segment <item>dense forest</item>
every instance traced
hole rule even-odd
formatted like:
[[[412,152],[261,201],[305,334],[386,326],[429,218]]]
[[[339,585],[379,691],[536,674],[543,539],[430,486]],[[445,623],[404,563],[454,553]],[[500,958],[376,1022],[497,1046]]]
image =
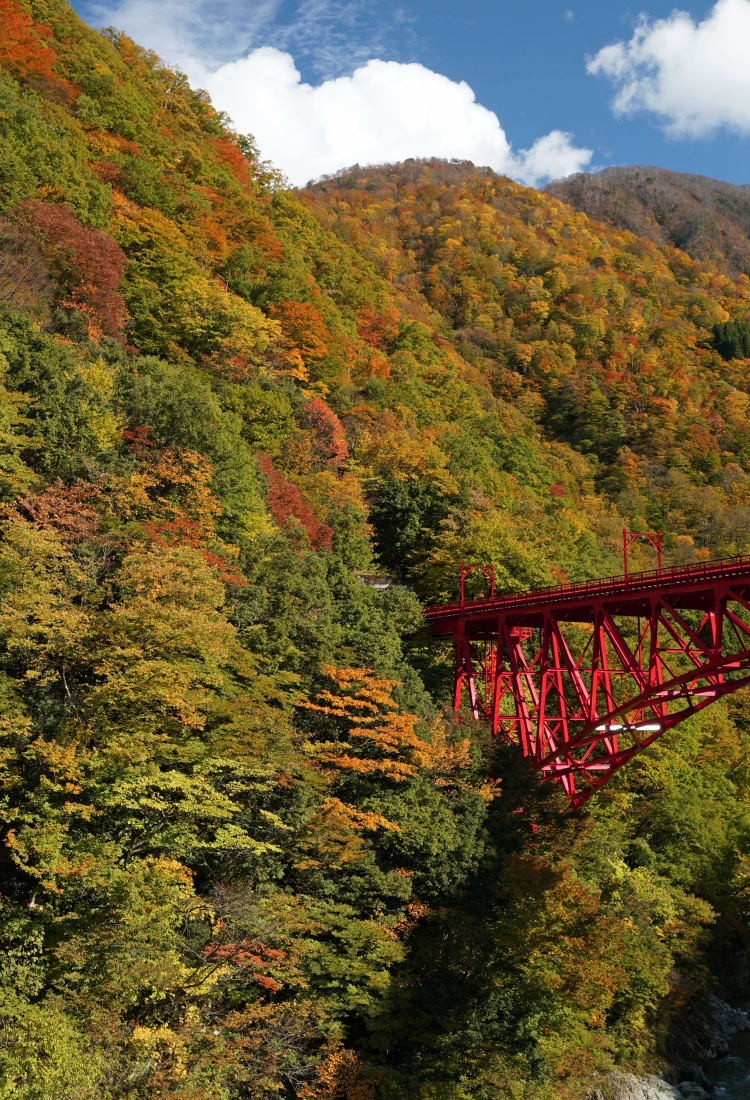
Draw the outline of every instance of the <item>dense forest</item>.
[[[451,655],[420,640],[421,605],[456,595],[459,561],[491,562],[503,591],[618,572],[621,528],[661,528],[671,564],[746,551],[750,529],[750,280],[588,217],[557,200],[463,163],[423,162],[349,171],[296,194],[188,81],[117,31],[93,32],[60,0],[0,0],[0,940],[0,1097],[16,1100],[271,1100],[491,1100],[579,1100],[615,1066],[646,1070],[702,1056],[694,1012],[708,991],[737,996],[750,963],[750,722],[741,696],[699,714],[641,756],[575,816],[482,727],[450,713]],[[646,548],[634,550],[633,567],[653,565]],[[366,583],[376,573],[393,581],[385,591]]]

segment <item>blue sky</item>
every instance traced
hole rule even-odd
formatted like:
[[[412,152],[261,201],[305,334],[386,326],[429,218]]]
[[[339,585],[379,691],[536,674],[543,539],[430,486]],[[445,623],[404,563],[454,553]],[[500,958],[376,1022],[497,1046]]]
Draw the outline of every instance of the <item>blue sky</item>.
[[[94,27],[113,23],[184,70],[233,118],[238,129],[256,134],[262,149],[296,183],[355,161],[363,163],[429,154],[469,156],[534,185],[572,170],[638,162],[750,184],[750,0],[669,3],[646,0],[643,7],[618,2],[487,0],[141,0],[74,0],[74,8]]]

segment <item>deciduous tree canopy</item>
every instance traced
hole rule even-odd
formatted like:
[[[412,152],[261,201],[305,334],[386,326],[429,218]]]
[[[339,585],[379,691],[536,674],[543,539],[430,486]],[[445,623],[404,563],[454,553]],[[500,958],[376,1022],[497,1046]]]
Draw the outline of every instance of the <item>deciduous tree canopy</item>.
[[[240,1100],[578,1098],[612,1065],[653,1066],[679,1045],[681,1015],[711,986],[730,995],[746,974],[726,961],[749,958],[747,717],[740,701],[700,714],[642,756],[573,821],[481,727],[449,715],[451,655],[427,652],[417,637],[421,603],[456,596],[458,562],[494,563],[497,587],[507,590],[618,572],[621,529],[660,527],[671,563],[745,551],[750,530],[750,436],[747,329],[750,282],[618,229],[602,227],[555,200],[468,165],[431,162],[353,171],[294,195],[198,91],[121,33],[90,31],[61,0],[0,0],[0,1094],[20,1100]],[[632,568],[652,566],[649,548],[633,547]],[[393,583],[383,591],[364,582],[384,572]]]

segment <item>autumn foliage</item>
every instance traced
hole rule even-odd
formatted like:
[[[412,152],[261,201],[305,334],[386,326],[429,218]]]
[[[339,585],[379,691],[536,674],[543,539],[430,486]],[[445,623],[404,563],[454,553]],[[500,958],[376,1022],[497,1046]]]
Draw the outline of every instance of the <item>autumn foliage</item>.
[[[127,318],[127,309],[120,289],[120,285],[127,260],[119,246],[106,233],[84,228],[68,206],[28,200],[18,206],[17,215],[20,222],[31,230],[44,256],[59,275],[61,286],[68,296],[60,302],[86,315],[92,335],[100,332],[112,336],[122,336]]]
[[[271,305],[270,316],[279,322],[285,339],[286,360],[294,376],[304,380],[308,379],[310,369],[328,354],[328,342],[330,333],[319,312],[310,303],[290,300],[285,300]]]
[[[23,7],[14,0],[0,0],[0,65],[21,79],[39,83],[51,93],[58,92],[68,98],[75,94],[75,88],[57,70],[57,56],[52,44],[53,34],[49,26],[34,21]]]
[[[298,524],[306,536],[312,549],[331,549],[332,530],[327,524],[318,520],[309,504],[305,501],[299,486],[285,478],[281,472],[274,468],[268,456],[258,455],[258,463],[268,483],[267,504],[277,524],[283,529],[290,529],[294,539],[294,523]]]
[[[338,468],[345,462],[349,452],[343,425],[330,406],[316,396],[305,404],[302,410],[301,425],[309,434],[314,457],[319,463]]]
[[[494,1096],[570,1100],[601,1090],[614,1064],[636,1071],[699,1057],[691,1012],[713,992],[741,999],[750,979],[748,720],[740,696],[694,716],[634,761],[572,819],[506,744],[494,742],[469,713],[451,714],[452,653],[423,643],[421,605],[457,598],[458,563],[492,564],[498,592],[618,573],[623,529],[662,531],[666,564],[744,552],[750,535],[749,279],[611,226],[599,225],[562,203],[466,163],[433,161],[351,170],[296,194],[190,82],[120,32],[89,30],[61,0],[0,0],[0,109],[4,146],[0,203],[0,1081],[18,1099],[131,1097],[135,1100],[452,1100]],[[646,544],[633,547],[632,569],[656,564]]]
[[[36,524],[54,529],[63,543],[70,544],[93,538],[101,523],[101,518],[96,506],[101,503],[102,491],[100,487],[90,482],[78,481],[68,485],[58,479],[40,492],[20,499],[19,504],[22,511]]]

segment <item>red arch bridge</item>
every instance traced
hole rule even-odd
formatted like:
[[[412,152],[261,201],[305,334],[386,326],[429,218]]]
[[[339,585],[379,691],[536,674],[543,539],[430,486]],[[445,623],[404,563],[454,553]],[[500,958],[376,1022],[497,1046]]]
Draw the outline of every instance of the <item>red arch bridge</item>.
[[[464,698],[475,719],[489,721],[493,734],[517,745],[543,779],[559,783],[575,807],[581,805],[622,766],[682,720],[750,683],[750,557],[742,557],[641,573],[427,608],[423,614],[433,638],[452,637],[455,648],[454,710],[459,712]]]

